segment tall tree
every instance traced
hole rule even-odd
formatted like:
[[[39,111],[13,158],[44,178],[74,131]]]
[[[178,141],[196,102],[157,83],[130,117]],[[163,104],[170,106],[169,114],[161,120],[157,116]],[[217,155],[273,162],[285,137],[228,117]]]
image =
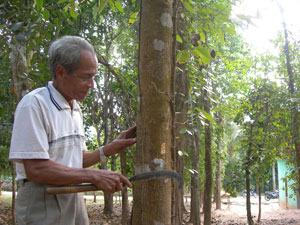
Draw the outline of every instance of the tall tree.
[[[287,72],[288,76],[288,89],[290,94],[291,102],[291,123],[293,143],[295,151],[295,156],[296,180],[297,186],[296,190],[297,199],[298,199],[297,203],[297,207],[300,208],[300,135],[299,129],[300,119],[300,114],[298,110],[298,104],[297,102],[292,100],[292,99],[297,98],[296,94],[295,80],[295,76],[293,70],[291,57],[290,55],[289,38],[283,11],[282,6],[281,6],[278,1],[278,5],[280,9],[282,17],[282,21],[284,36],[284,51],[286,67]]]
[[[135,160],[135,173],[138,174],[148,171],[154,171],[173,168],[172,161],[172,131],[173,127],[172,120],[173,100],[174,90],[172,89],[174,85],[172,62],[173,48],[173,24],[172,20],[173,10],[173,0],[164,1],[156,0],[146,1],[141,1],[140,20],[140,38],[139,61],[139,102],[137,126],[137,150]],[[157,178],[157,180],[147,181],[134,184],[133,191],[134,203],[133,201],[132,222],[133,225],[149,225],[160,224],[171,225],[171,179],[162,180]]]
[[[206,118],[205,121],[205,163],[205,179],[204,200],[204,204],[203,208],[204,216],[204,225],[210,225],[211,223],[211,210],[212,200],[211,202],[212,194],[212,164],[212,160],[211,156],[212,152],[212,148],[211,127],[211,122],[210,120]],[[206,78],[207,82],[206,86],[203,91],[204,99],[204,108],[205,112],[209,115],[211,111],[211,107],[210,98],[208,93],[209,85],[209,81],[210,83],[209,77]]]
[[[188,76],[185,64],[181,64],[177,62],[178,69],[176,69],[175,74],[175,133],[175,144],[176,164],[176,169],[179,174],[183,176],[184,166],[184,154],[187,150],[187,143],[188,145],[187,134],[183,131],[187,130],[188,122],[188,108],[189,86]],[[180,189],[174,188],[175,194],[174,200],[175,206],[174,225],[182,224],[183,220],[184,202],[184,189]],[[176,28],[177,32],[176,33],[180,38],[184,36],[186,32],[185,23],[183,15],[185,11],[181,1],[175,0],[176,6],[174,10],[176,14]],[[186,43],[185,38],[181,41],[177,42],[176,49],[181,51],[184,50]]]

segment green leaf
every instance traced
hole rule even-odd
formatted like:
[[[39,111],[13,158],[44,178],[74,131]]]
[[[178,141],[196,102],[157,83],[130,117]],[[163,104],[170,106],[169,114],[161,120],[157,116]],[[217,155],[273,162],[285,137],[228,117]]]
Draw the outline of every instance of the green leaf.
[[[120,13],[124,13],[123,6],[122,8],[122,3],[118,1],[117,2],[116,0],[115,5],[117,9]]]
[[[183,43],[183,41],[180,35],[176,34],[176,41],[180,43]]]
[[[44,1],[42,0],[34,0],[34,4],[35,4],[37,10],[40,11],[42,10],[44,3]]]
[[[204,43],[206,42],[206,37],[204,32],[202,30],[200,33],[199,31],[199,36],[201,41]]]
[[[200,111],[202,112],[199,112],[199,114],[202,118],[206,119],[210,122],[213,122],[214,120],[211,114],[208,113],[204,111]]]
[[[177,55],[177,60],[180,64],[184,64],[190,60],[190,55],[189,51],[185,50],[181,51],[179,51]]]
[[[113,0],[108,0],[109,5],[111,8],[113,12],[115,9],[115,5]]]
[[[182,0],[182,3],[186,10],[188,10],[191,14],[194,10],[194,9],[191,1],[189,0]]]
[[[71,7],[69,9],[70,16],[73,18],[77,18],[78,14],[75,10],[75,6],[73,5],[71,5]]]
[[[137,19],[138,13],[140,12],[135,12],[131,14],[129,18],[128,23],[131,25],[135,23]]]
[[[108,1],[109,0],[98,0],[98,9],[97,14],[100,14],[102,12],[106,5]]]
[[[209,49],[201,46],[198,47],[194,49],[193,48],[192,54],[198,58],[199,58],[200,63],[203,64],[208,64],[211,60],[210,52]]]
[[[49,20],[50,14],[49,16],[49,11],[48,10],[44,8],[44,10],[42,12],[43,16],[45,20]]]

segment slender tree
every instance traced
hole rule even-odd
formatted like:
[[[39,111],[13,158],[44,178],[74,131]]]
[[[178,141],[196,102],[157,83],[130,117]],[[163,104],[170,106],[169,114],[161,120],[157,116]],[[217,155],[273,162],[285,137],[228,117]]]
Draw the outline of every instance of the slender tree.
[[[172,59],[173,51],[173,23],[172,19],[173,11],[173,0],[167,1],[154,0],[150,1],[141,1],[140,20],[140,38],[139,61],[139,102],[137,128],[137,150],[135,160],[135,173],[138,174],[148,171],[153,171],[173,168],[172,161],[172,125],[173,96],[174,92],[173,87]],[[160,224],[171,225],[171,197],[172,195],[170,179],[163,180],[159,179],[134,184],[133,191],[134,200],[132,214],[132,225],[149,225]]]
[[[295,151],[295,156],[296,178],[296,182],[297,184],[296,193],[298,201],[297,202],[297,207],[300,208],[300,135],[299,129],[300,119],[300,114],[298,110],[298,104],[296,101],[292,101],[291,106],[291,123],[293,143]],[[282,18],[282,23],[284,35],[284,51],[286,67],[287,72],[288,76],[288,88],[291,99],[296,98],[295,76],[294,73],[292,65],[290,52],[289,41],[288,31],[286,26],[286,22],[285,22],[283,10],[279,2],[277,2],[281,12]]]

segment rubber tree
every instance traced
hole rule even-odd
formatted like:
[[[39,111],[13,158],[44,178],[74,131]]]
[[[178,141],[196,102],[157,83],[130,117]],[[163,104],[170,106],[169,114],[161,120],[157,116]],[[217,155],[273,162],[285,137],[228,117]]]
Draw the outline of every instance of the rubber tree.
[[[141,2],[140,18],[139,67],[139,100],[137,122],[137,149],[135,157],[135,174],[140,174],[146,172],[175,168],[172,162],[172,151],[173,107],[174,98],[173,57],[173,23],[172,19],[173,11],[173,0],[164,1],[156,0],[145,0]],[[171,215],[172,183],[170,179],[156,179],[140,182],[135,182],[133,188],[133,198],[132,225],[151,225],[158,224],[171,225]]]
[[[300,139],[299,134],[300,136],[299,125],[300,115],[298,109],[298,103],[295,101],[291,101],[291,124],[293,143],[295,151],[295,162],[297,181],[296,179],[297,185],[297,189],[296,193],[297,197],[297,208],[300,208]],[[283,9],[277,0],[277,3],[281,13],[282,19],[282,23],[284,35],[284,51],[286,67],[287,72],[288,76],[288,88],[291,100],[297,97],[297,89],[295,86],[295,81],[296,77],[293,70],[292,62],[290,53],[289,42],[289,37],[284,15]]]

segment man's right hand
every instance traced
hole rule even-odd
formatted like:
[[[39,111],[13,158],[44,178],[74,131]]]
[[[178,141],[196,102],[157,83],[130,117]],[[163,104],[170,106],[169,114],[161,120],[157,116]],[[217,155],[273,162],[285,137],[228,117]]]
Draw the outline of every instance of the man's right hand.
[[[128,179],[124,176],[121,174],[112,171],[106,170],[89,170],[90,173],[92,178],[92,182],[96,187],[105,192],[113,193],[116,192],[121,191],[125,186],[130,187],[132,187],[132,185]]]

